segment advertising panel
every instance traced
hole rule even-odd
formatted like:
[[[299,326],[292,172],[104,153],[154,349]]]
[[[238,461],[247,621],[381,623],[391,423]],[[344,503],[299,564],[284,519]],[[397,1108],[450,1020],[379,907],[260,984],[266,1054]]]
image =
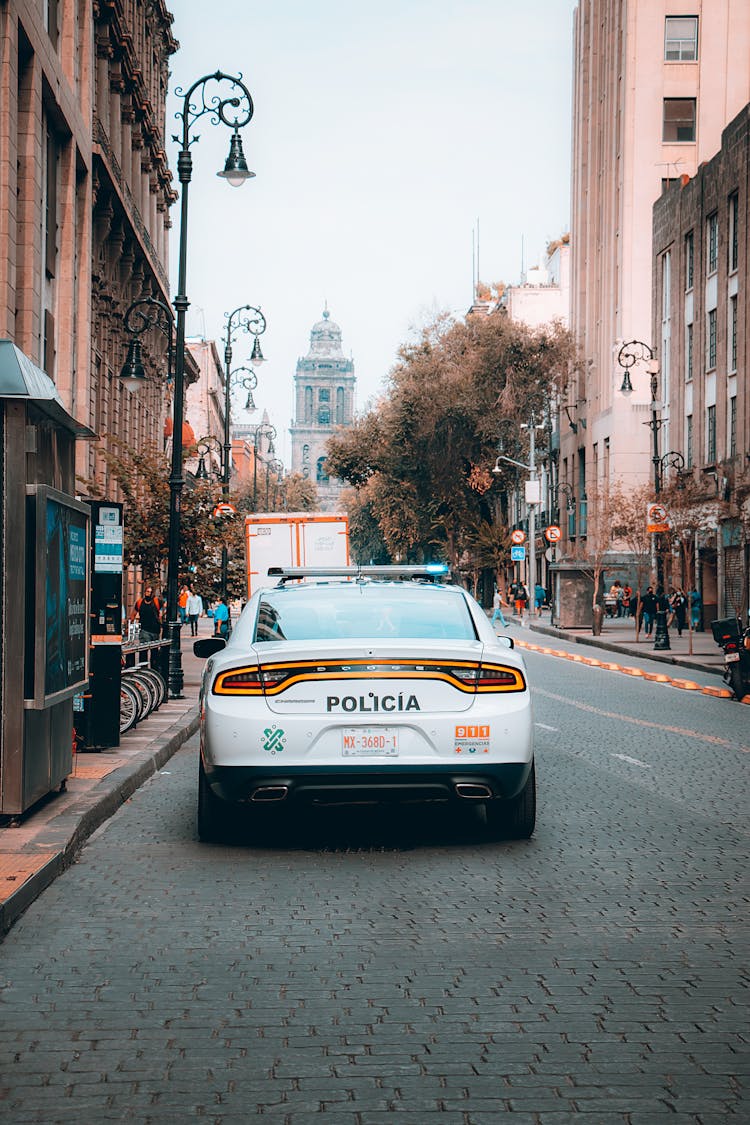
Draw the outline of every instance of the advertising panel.
[[[71,696],[88,682],[88,578],[89,556],[89,508],[66,495],[45,486],[35,486],[31,498],[30,523],[34,530],[35,592],[32,627],[33,681],[27,688],[27,706],[46,707]]]

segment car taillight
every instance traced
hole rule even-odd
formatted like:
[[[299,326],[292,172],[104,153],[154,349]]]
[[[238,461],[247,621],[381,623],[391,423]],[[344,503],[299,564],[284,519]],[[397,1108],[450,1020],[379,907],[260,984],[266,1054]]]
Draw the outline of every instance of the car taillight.
[[[214,695],[263,695],[263,686],[259,667],[228,670],[219,674],[216,679],[212,689]]]
[[[526,687],[525,679],[519,670],[505,666],[483,663],[480,667],[476,691],[481,692],[513,692],[524,691]]]

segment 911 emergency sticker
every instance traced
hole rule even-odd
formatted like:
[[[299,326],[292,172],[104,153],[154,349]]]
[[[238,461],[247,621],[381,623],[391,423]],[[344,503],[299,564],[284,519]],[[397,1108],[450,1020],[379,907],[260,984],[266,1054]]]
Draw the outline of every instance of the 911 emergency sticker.
[[[490,725],[456,725],[455,730],[455,753],[473,755],[489,753],[490,745]]]

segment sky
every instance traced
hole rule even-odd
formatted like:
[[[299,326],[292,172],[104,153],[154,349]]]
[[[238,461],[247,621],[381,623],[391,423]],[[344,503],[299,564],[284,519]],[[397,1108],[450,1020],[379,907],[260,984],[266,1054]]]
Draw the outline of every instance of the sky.
[[[308,353],[311,329],[326,305],[341,329],[344,354],[354,359],[359,412],[379,396],[399,350],[441,311],[462,318],[472,301],[472,281],[519,283],[522,270],[541,262],[547,243],[569,229],[572,20],[573,0],[268,0],[170,0],[179,51],[171,57],[167,129],[170,164],[176,174],[178,146],[170,137],[181,131],[179,90],[216,71],[241,76],[254,101],[254,117],[242,132],[245,155],[257,177],[234,189],[218,176],[229,149],[230,130],[203,117],[196,125],[187,228],[187,334],[216,340],[222,357],[226,314],[246,303],[261,308],[268,324],[260,343],[268,361],[259,368],[255,415],[246,415],[242,393],[234,402],[232,422],[257,422],[265,409],[278,432],[277,454],[289,466],[294,374],[298,358]],[[180,203],[173,206],[170,254],[173,294],[177,292]],[[233,340],[233,370],[249,360],[253,337],[242,334]]]

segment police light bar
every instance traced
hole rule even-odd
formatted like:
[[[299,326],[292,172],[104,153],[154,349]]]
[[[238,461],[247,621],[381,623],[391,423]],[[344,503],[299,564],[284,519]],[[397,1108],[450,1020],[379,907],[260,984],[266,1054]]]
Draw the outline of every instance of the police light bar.
[[[340,578],[427,579],[437,580],[448,575],[448,566],[444,564],[429,564],[425,565],[375,565],[328,567],[268,567],[268,577],[277,577],[282,584],[287,581],[309,578],[313,579]]]

